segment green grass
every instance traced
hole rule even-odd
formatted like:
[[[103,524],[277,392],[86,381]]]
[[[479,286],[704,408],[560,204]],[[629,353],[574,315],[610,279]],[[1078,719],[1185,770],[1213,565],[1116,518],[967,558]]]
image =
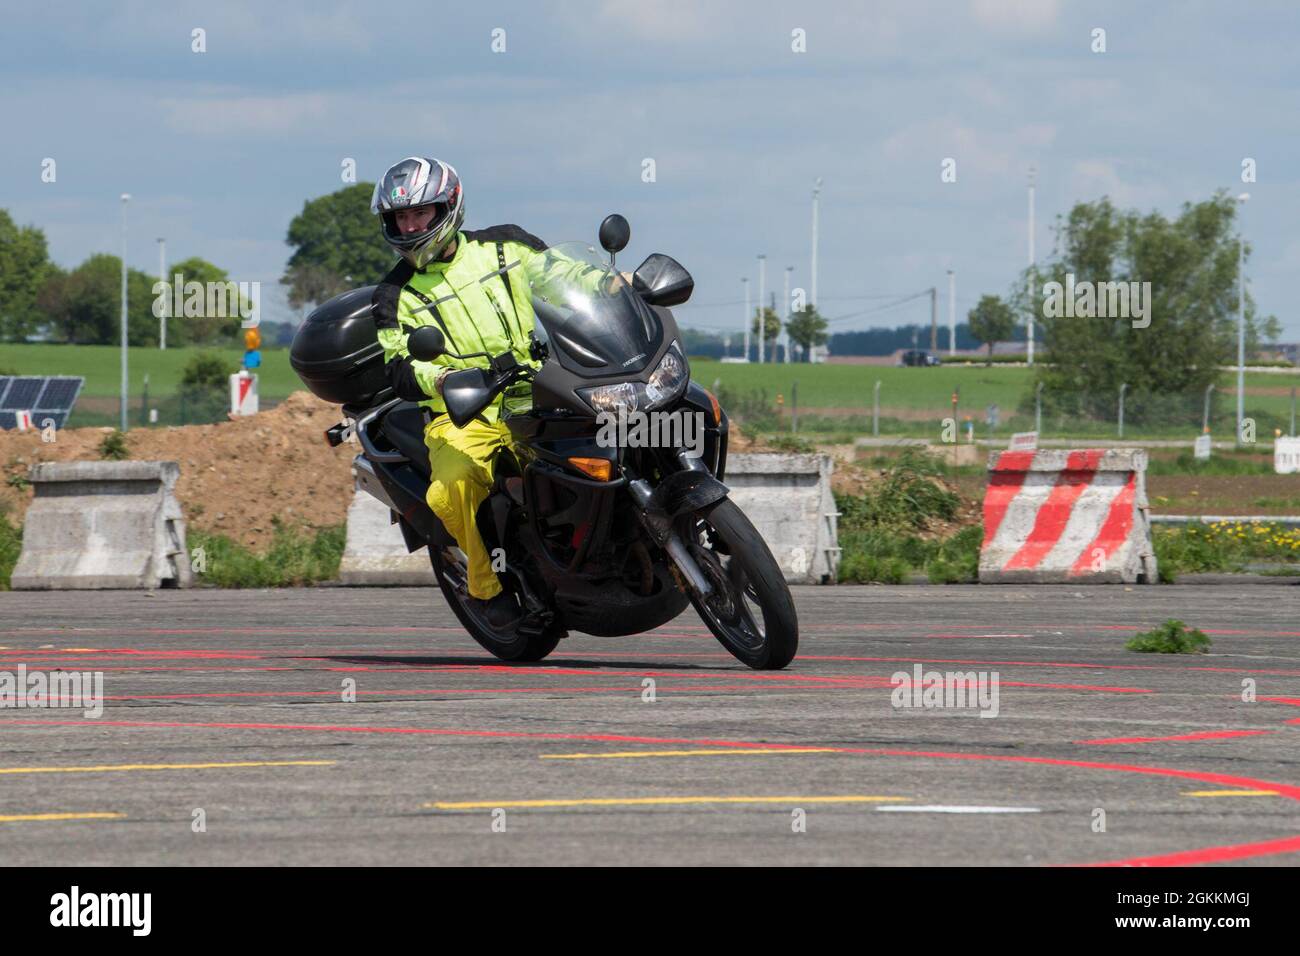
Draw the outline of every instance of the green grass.
[[[1125,645],[1127,650],[1140,653],[1206,653],[1212,641],[1199,629],[1188,630],[1184,623],[1170,618],[1153,630],[1138,634]]]
[[[1300,569],[1300,528],[1289,527],[1265,521],[1257,522],[1221,522],[1209,524],[1194,523],[1178,527],[1158,526],[1153,531],[1153,543],[1158,563],[1160,581],[1171,584],[1181,573],[1235,572],[1243,570],[1248,562],[1274,562],[1280,565],[1295,565]]]
[[[950,415],[953,390],[960,389],[958,415],[964,436],[965,417],[972,416],[977,438],[999,437],[1034,429],[1034,415],[1017,413],[1022,399],[1032,397],[1034,370],[1022,367],[947,366],[924,368],[904,368],[891,366],[729,363],[697,357],[690,360],[692,377],[704,387],[725,389],[727,413],[743,422],[754,416],[737,398],[752,399],[761,391],[770,414],[757,424],[758,431],[790,431],[795,382],[798,386],[799,432],[870,434],[874,384],[881,381],[880,398],[881,409],[928,413],[923,420],[881,418],[881,435],[937,438],[941,420]],[[1290,398],[1286,391],[1300,382],[1298,374],[1247,373],[1246,388],[1268,388],[1284,394],[1246,396],[1246,415],[1257,420],[1257,439],[1271,442],[1273,427],[1289,428]],[[1115,438],[1116,423],[1057,419],[1044,414],[1043,437]],[[1125,438],[1193,438],[1201,431],[1199,415],[1183,427],[1126,425]],[[1219,409],[1213,424],[1216,438],[1231,438],[1231,397],[1235,389],[1235,373],[1223,372],[1219,379]],[[817,416],[817,408],[861,409],[855,418]],[[999,405],[999,427],[991,434],[984,422],[988,405]],[[785,402],[779,424],[774,411],[778,393]]]
[[[191,531],[186,542],[192,553],[202,547],[205,569],[195,577],[198,582],[229,588],[267,588],[300,586],[337,579],[346,536],[344,525],[323,528],[315,532],[283,525],[273,518],[274,533],[271,544],[264,554],[257,554],[224,536]]]
[[[74,375],[86,377],[82,397],[117,397],[120,391],[120,349],[115,346],[37,344],[0,344],[0,367],[25,375]],[[129,394],[137,398],[142,394],[145,373],[149,375],[149,391],[152,396],[171,395],[179,390],[183,368],[198,353],[214,353],[226,360],[231,373],[238,370],[243,354],[242,347],[198,347],[170,348],[164,351],[153,348],[128,348]],[[263,398],[280,399],[303,387],[288,362],[288,349],[263,349],[263,365],[257,370],[259,377],[259,393]]]

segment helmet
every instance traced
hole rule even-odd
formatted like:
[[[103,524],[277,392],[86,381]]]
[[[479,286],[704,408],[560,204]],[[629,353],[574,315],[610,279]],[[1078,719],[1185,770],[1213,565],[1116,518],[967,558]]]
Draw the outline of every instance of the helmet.
[[[453,167],[434,158],[409,157],[390,167],[377,184],[372,198],[371,211],[381,217],[383,235],[388,244],[415,268],[420,269],[439,256],[455,237],[464,220],[464,209],[461,182]],[[396,215],[397,210],[433,205],[435,214],[424,231],[405,235],[397,228]]]

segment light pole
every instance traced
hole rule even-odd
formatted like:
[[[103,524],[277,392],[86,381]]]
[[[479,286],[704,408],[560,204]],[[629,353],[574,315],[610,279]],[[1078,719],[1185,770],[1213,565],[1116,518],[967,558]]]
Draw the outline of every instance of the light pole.
[[[131,196],[124,192],[120,197],[121,203],[121,283],[120,358],[121,372],[120,395],[120,429],[123,433],[128,430],[128,302],[126,252],[126,208]]]
[[[1128,383],[1122,383],[1119,390],[1118,419],[1118,437],[1123,438],[1125,401],[1125,394],[1128,387]]]
[[[165,238],[159,237],[157,241],[159,246],[159,281],[165,285],[163,294],[168,296],[169,301],[161,311],[159,336],[160,350],[166,350],[166,324],[167,312],[170,307],[170,302],[174,298],[169,294],[170,288],[167,282],[165,259]]]
[[[766,257],[763,253],[757,256],[759,267],[758,317],[758,363],[762,364],[765,360],[765,309],[764,305],[765,287],[765,263]]]
[[[947,270],[948,282],[949,340],[948,352],[950,357],[955,355],[955,330],[956,326],[955,315],[955,273],[953,269]]]
[[[745,306],[743,329],[743,357],[745,362],[749,362],[750,349],[751,343],[751,326],[752,316],[751,311],[750,292],[748,284],[749,278],[745,277],[741,279],[744,290]]]
[[[1028,264],[1031,272],[1035,264],[1034,228],[1035,224],[1035,184],[1036,168],[1031,164],[1028,174]],[[1029,310],[1027,326],[1027,363],[1031,368],[1034,362],[1035,328],[1035,308],[1034,281],[1031,274],[1028,280],[1028,296]]]
[[[785,269],[783,321],[783,326],[785,346],[784,360],[785,364],[790,364],[791,340],[789,334],[788,327],[791,315],[790,302],[790,284],[793,267],[788,265]]]
[[[1244,279],[1244,242],[1239,229],[1238,248],[1239,253],[1238,264],[1239,301],[1238,306],[1238,351],[1236,433],[1235,444],[1241,444],[1244,415],[1244,377],[1245,341],[1244,300],[1245,296]],[[1241,193],[1236,197],[1238,202],[1243,204],[1250,199],[1250,193]]]
[[[812,197],[811,261],[811,268],[810,303],[815,306],[817,302],[818,264],[818,242],[819,196],[822,186],[822,177],[818,177],[815,182]]]

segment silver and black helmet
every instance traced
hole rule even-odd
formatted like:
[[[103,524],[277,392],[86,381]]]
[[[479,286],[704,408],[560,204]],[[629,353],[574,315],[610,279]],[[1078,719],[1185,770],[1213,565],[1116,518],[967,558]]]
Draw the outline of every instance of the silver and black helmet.
[[[371,211],[381,217],[383,235],[388,244],[415,268],[420,269],[441,255],[449,243],[454,239],[464,220],[463,194],[460,179],[453,167],[434,158],[409,157],[391,166],[377,184],[372,200]],[[404,234],[397,228],[396,215],[397,210],[433,205],[435,212],[426,229],[418,233]]]

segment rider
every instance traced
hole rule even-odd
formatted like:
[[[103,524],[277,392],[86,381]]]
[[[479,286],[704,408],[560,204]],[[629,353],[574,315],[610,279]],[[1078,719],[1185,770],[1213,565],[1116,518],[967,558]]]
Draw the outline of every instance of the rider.
[[[512,445],[504,418],[531,406],[531,385],[525,381],[511,386],[465,428],[457,428],[447,414],[441,391],[444,377],[454,369],[489,366],[488,357],[458,359],[446,354],[431,362],[412,360],[406,347],[409,331],[431,323],[442,330],[448,351],[463,355],[480,352],[493,356],[510,351],[519,363],[540,366],[530,354],[530,334],[534,327],[533,286],[543,295],[551,281],[599,291],[606,273],[590,264],[548,252],[545,243],[516,225],[499,225],[476,231],[460,231],[465,215],[461,180],[452,166],[433,158],[409,157],[390,167],[376,185],[371,208],[381,219],[384,239],[402,258],[375,289],[373,307],[389,379],[397,396],[426,407],[425,443],[429,447],[431,476],[427,502],[468,558],[468,591],[493,628],[507,627],[521,613],[512,595],[503,589],[475,521],[476,512],[490,491],[495,453]]]

